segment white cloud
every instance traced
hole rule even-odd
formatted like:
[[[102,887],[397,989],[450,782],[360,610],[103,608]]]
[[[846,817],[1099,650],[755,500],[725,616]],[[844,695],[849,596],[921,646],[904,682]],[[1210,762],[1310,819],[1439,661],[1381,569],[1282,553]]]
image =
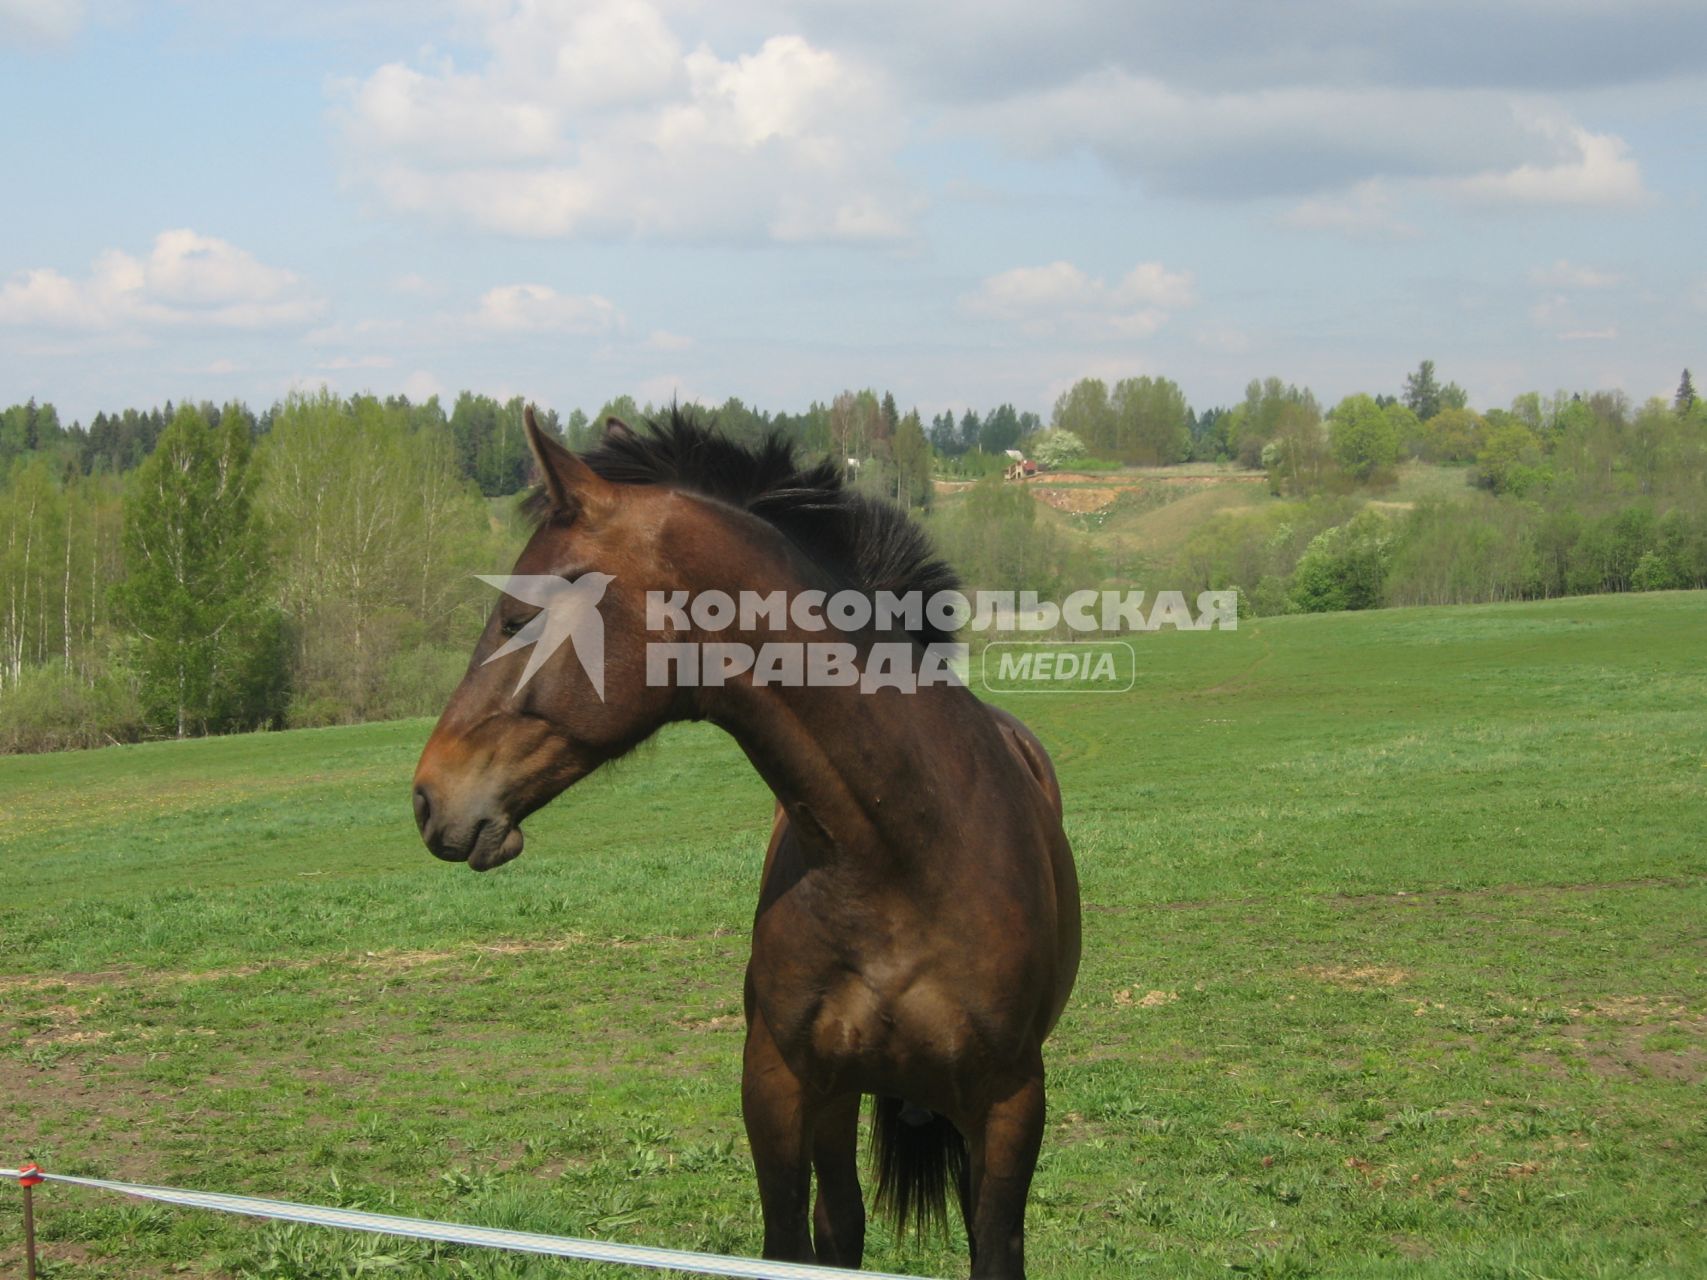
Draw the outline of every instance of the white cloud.
[[[0,44],[61,44],[71,39],[82,27],[87,12],[83,0],[0,0]]]
[[[1194,280],[1190,271],[1170,272],[1157,262],[1140,263],[1116,286],[1112,296],[1117,304],[1141,302],[1172,309],[1182,308],[1191,305],[1194,300]]]
[[[439,75],[423,73],[398,63],[381,66],[355,91],[347,121],[348,139],[367,150],[417,157],[430,163],[518,160],[550,155],[555,143],[555,122],[552,112],[538,105],[503,100],[480,77],[457,73],[448,67]]]
[[[1557,335],[1560,341],[1574,342],[1591,341],[1612,341],[1618,338],[1618,330],[1614,325],[1603,329],[1591,330],[1573,330],[1562,332]]]
[[[985,279],[978,293],[967,300],[971,310],[1007,319],[1021,318],[1036,308],[1054,308],[1079,301],[1099,287],[1086,273],[1072,263],[1063,260],[1039,267],[1018,267]]]
[[[642,235],[655,238],[803,241],[883,241],[904,235],[913,204],[891,159],[900,137],[900,118],[878,74],[792,34],[773,35],[753,51],[727,60],[703,45],[686,51],[657,9],[644,0],[599,0],[591,5],[493,2],[481,33],[486,58],[472,71],[446,61],[423,69],[392,62],[340,90],[336,117],[352,155],[351,173],[397,210],[529,237]]]
[[[595,294],[577,295],[561,294],[549,286],[538,284],[515,284],[493,288],[483,295],[473,319],[477,328],[497,332],[562,332],[585,335],[609,333],[620,323],[621,317],[611,300]]]
[[[592,3],[522,3],[514,6],[499,0],[487,7],[496,14],[486,34],[498,64],[547,86],[554,101],[576,109],[651,105],[663,94],[682,89],[684,76],[682,45],[656,8],[643,0],[596,0]]]
[[[263,264],[247,252],[227,242],[186,229],[161,231],[147,257],[137,258],[115,248],[96,257],[86,278],[72,279],[51,268],[26,269],[0,288],[0,323],[75,330],[103,331],[182,327],[261,329],[307,324],[322,308],[322,302],[307,291],[295,273]]]
[[[1478,173],[1451,183],[1448,189],[1472,201],[1499,204],[1630,206],[1650,200],[1638,163],[1628,155],[1628,145],[1616,135],[1595,133],[1576,125],[1536,122],[1536,132],[1552,141],[1555,154],[1548,161],[1524,163],[1504,171]]]
[[[694,338],[664,330],[653,330],[643,344],[649,349],[660,351],[679,351],[689,349],[697,345]]]
[[[1543,288],[1558,289],[1602,289],[1614,287],[1624,282],[1624,277],[1617,273],[1609,272],[1560,259],[1547,266],[1534,268],[1529,273],[1530,282]]]
[[[1141,263],[1114,284],[1092,276],[1071,262],[1060,260],[1043,266],[1015,268],[987,278],[975,292],[962,299],[963,311],[1015,325],[1031,333],[1071,330],[1129,337],[1147,337],[1161,327],[1171,312],[1191,305],[1194,300],[1194,280],[1190,271],[1171,271],[1159,263]]]

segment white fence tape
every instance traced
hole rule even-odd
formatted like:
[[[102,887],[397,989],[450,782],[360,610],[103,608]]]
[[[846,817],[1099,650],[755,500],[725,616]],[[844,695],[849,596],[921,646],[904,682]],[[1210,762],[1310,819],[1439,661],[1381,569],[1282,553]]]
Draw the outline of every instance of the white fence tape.
[[[918,1280],[922,1278],[875,1272],[852,1273],[842,1268],[759,1260],[448,1223],[361,1211],[330,1208],[255,1197],[177,1189],[42,1172],[38,1175],[45,1181],[96,1188],[165,1203],[271,1219],[426,1240],[689,1273],[761,1280],[851,1280]],[[22,1176],[19,1169],[0,1169],[0,1178],[15,1180]]]

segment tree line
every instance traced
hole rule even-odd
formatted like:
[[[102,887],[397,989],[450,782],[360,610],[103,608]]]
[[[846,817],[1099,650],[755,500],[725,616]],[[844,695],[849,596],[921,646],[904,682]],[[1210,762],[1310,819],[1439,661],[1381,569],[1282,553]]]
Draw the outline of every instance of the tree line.
[[[1310,390],[1272,377],[1251,382],[1241,403],[1196,413],[1168,378],[1081,379],[1059,396],[1048,420],[1006,404],[925,418],[874,389],[847,391],[798,413],[768,413],[731,398],[714,411],[720,430],[748,442],[778,431],[809,453],[841,459],[855,485],[913,508],[973,585],[1051,591],[1093,583],[1239,589],[1247,609],[1261,613],[1535,597],[1589,591],[1707,586],[1707,415],[1686,372],[1672,401],[1633,405],[1619,393],[1520,395],[1508,408],[1479,412],[1425,360],[1393,395],[1349,395],[1325,413]],[[491,601],[472,574],[504,567],[519,536],[513,498],[531,478],[520,401],[461,393],[450,403],[319,393],[294,395],[257,413],[240,403],[125,409],[66,426],[50,403],[0,409],[0,751],[431,713],[457,679]],[[1071,536],[998,473],[1015,446],[1050,465],[1080,467],[1211,462],[1263,471],[1278,502],[1205,522],[1172,564],[1118,564],[1090,538]],[[593,444],[608,416],[636,422],[668,411],[621,396],[590,412],[541,410],[541,422],[573,448]],[[1370,505],[1411,458],[1457,469],[1463,491],[1410,504]],[[933,511],[934,478],[982,478],[964,497]]]
[[[176,405],[98,413],[88,425],[63,423],[52,405],[32,401],[0,410],[0,750],[24,750],[423,714],[436,710],[462,670],[491,600],[473,574],[503,569],[520,535],[514,498],[529,484],[531,463],[522,428],[523,402],[462,393],[446,411],[440,402],[321,393],[291,396],[257,414],[241,403]],[[934,456],[917,412],[900,413],[891,394],[845,392],[800,414],[766,413],[730,399],[716,413],[723,431],[749,441],[780,431],[810,452],[843,457],[857,485],[917,509],[929,507]],[[592,412],[540,410],[541,425],[575,448],[592,444],[609,416],[637,422],[669,411],[623,396]]]
[[[1424,361],[1398,397],[1349,396],[1324,415],[1307,394],[1272,382],[1253,386],[1225,439],[1228,447],[1263,466],[1279,504],[1209,520],[1193,537],[1171,572],[1202,587],[1237,587],[1253,613],[1276,613],[1547,598],[1573,594],[1707,587],[1707,414],[1685,369],[1674,397],[1635,405],[1621,392],[1522,394],[1506,408],[1475,412],[1454,385],[1439,386],[1431,362]],[[1368,503],[1395,488],[1397,467],[1409,460],[1441,464],[1461,485],[1405,502]],[[1261,417],[1273,423],[1266,441],[1243,433]]]
[[[82,465],[91,433],[41,437],[0,471],[0,749],[25,749],[423,713],[433,708],[462,664],[488,604],[470,575],[495,563],[513,534],[469,471],[508,465],[501,447],[468,449],[466,437],[403,402],[322,394],[290,397],[259,419],[240,406],[178,405],[167,415],[142,459],[125,473]],[[130,419],[154,428],[153,413]]]

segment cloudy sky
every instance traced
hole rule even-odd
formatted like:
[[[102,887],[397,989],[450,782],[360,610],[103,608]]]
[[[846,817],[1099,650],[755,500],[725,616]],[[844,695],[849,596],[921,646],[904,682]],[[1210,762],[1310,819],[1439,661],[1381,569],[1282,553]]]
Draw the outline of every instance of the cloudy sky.
[[[1394,392],[1423,356],[1490,408],[1527,389],[1622,387],[1636,398],[1672,391],[1685,364],[1706,372],[1707,6],[1696,0],[1292,0],[1055,0],[413,0],[181,0],[0,0],[0,401],[52,399],[67,417],[185,397],[266,403],[298,386],[426,395],[468,388],[590,410],[618,392],[790,408],[869,384],[927,412],[1008,401],[1043,412],[1077,376],[1170,375],[1198,408],[1234,401],[1254,375],[1308,383],[1326,403],[1354,390]]]

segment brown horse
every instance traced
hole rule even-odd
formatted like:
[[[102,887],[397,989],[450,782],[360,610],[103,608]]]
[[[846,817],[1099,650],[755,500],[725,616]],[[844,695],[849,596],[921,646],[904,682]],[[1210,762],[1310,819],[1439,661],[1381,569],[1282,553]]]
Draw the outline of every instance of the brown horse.
[[[743,1110],[762,1200],[766,1258],[859,1266],[866,1219],[855,1156],[860,1098],[873,1094],[877,1205],[902,1224],[939,1219],[952,1181],[968,1233],[974,1277],[1022,1277],[1024,1209],[1045,1123],[1043,1042],[1060,1015],[1076,976],[1080,944],[1079,895],[1052,765],[1036,738],[1012,716],[979,702],[959,681],[919,681],[917,688],[757,678],[753,671],[689,680],[681,663],[648,654],[660,644],[847,644],[865,671],[880,645],[921,657],[948,635],[928,621],[883,615],[841,631],[812,610],[739,618],[720,630],[698,612],[658,610],[654,593],[752,592],[814,601],[813,592],[938,593],[955,583],[906,514],[847,489],[832,463],[802,468],[779,439],[746,449],[678,413],[637,433],[613,421],[599,447],[578,457],[539,431],[529,411],[526,428],[544,482],[533,508],[540,521],[512,574],[602,584],[600,663],[562,642],[523,683],[526,641],[552,637],[534,593],[502,596],[415,773],[414,806],[422,837],[435,856],[485,871],[521,853],[523,819],[672,720],[709,720],[733,735],[778,799],[746,972]]]

